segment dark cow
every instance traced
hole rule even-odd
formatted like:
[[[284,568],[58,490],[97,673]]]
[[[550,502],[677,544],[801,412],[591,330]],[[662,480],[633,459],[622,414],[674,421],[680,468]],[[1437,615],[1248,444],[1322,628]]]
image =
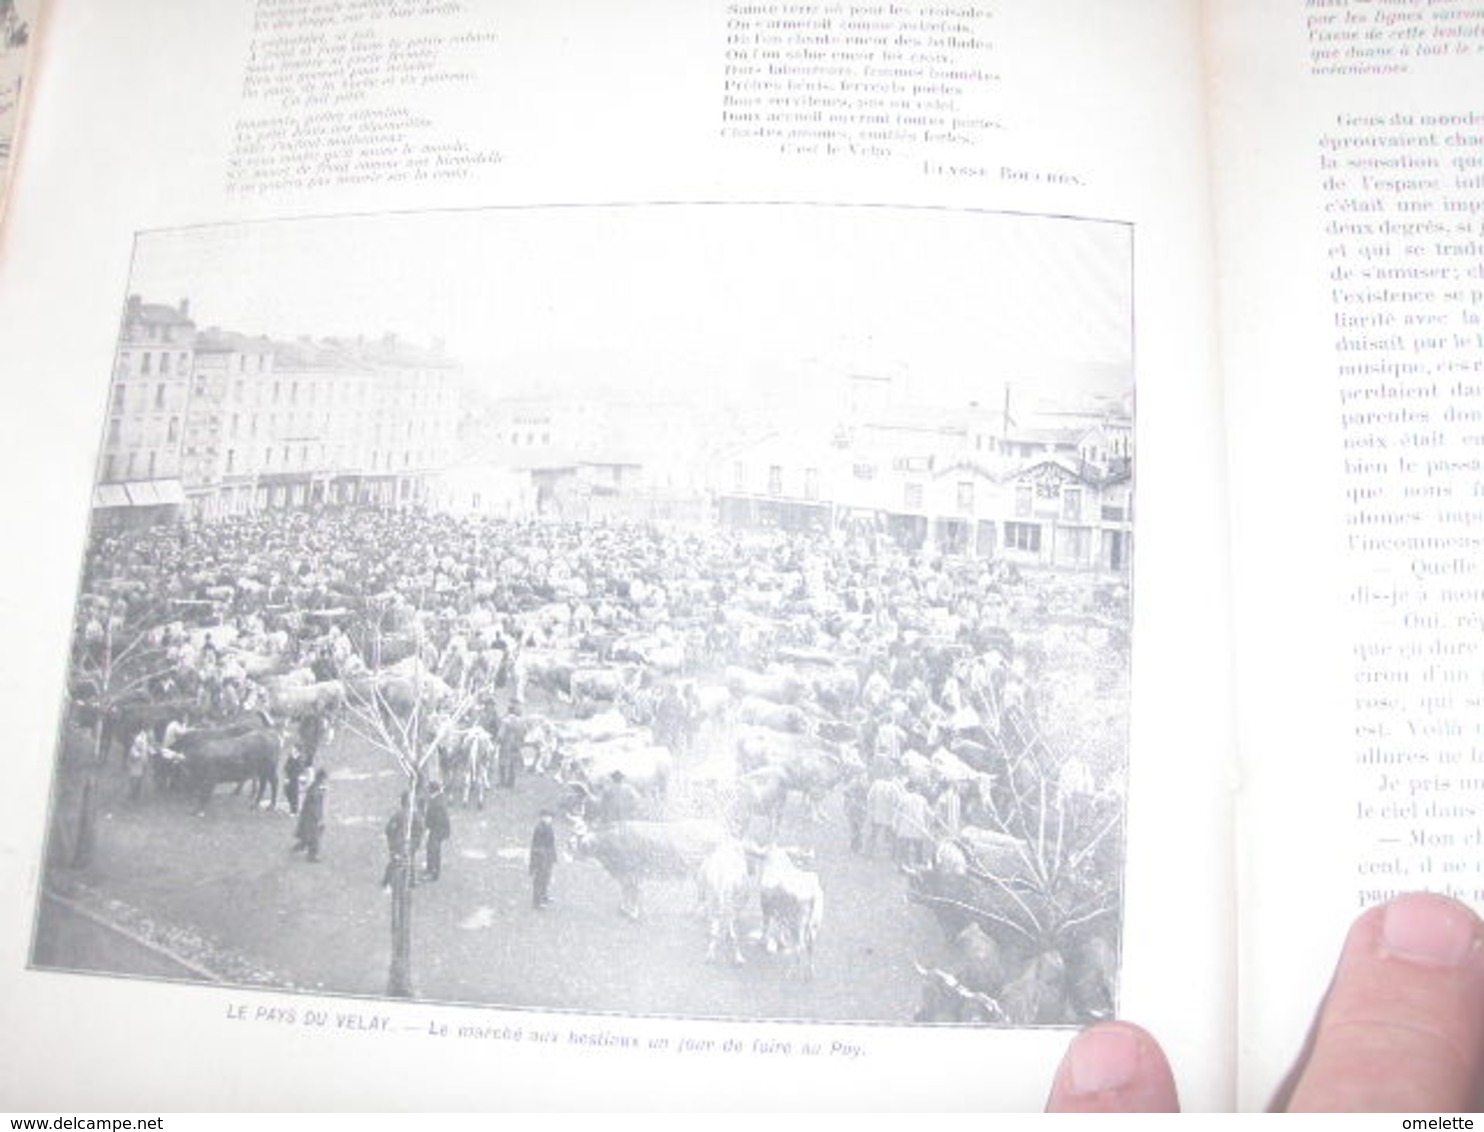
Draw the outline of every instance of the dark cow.
[[[268,794],[268,809],[276,806],[279,762],[285,743],[283,733],[277,729],[260,727],[236,735],[214,736],[199,731],[193,741],[189,733],[176,739],[176,748],[184,758],[182,776],[188,790],[199,799],[199,811],[203,814],[213,792],[220,784],[231,783],[240,787],[247,782],[255,783],[250,805],[257,807]]]
[[[135,737],[142,731],[148,731],[152,740],[158,742],[167,723],[183,719],[187,712],[196,710],[195,702],[184,700],[129,699],[112,703],[102,712],[102,733],[99,755],[104,759],[114,738],[120,742],[125,761]]]

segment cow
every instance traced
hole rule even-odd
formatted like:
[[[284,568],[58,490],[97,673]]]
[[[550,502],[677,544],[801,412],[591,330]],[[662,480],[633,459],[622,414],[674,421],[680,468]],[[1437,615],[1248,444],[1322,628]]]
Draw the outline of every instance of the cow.
[[[490,784],[489,770],[494,754],[494,744],[489,732],[476,724],[462,732],[451,729],[446,733],[447,738],[440,750],[440,768],[448,783],[451,795],[459,798],[465,807],[473,805],[483,810]]]
[[[864,852],[867,857],[872,856],[878,836],[884,836],[891,858],[897,859],[900,854],[896,835],[897,815],[907,789],[900,779],[884,777],[872,781],[866,795],[866,826],[864,842]]]
[[[774,845],[752,852],[757,880],[762,921],[762,943],[767,952],[781,951],[791,958],[791,974],[804,979],[812,979],[814,972],[814,953],[823,917],[824,899],[818,873],[801,868],[786,847]]]
[[[280,684],[269,687],[267,695],[268,708],[275,718],[299,720],[312,714],[319,714],[327,718],[333,718],[344,709],[346,702],[346,688],[342,681],[335,679],[302,685],[292,685]]]
[[[159,741],[166,723],[183,718],[186,713],[196,710],[195,702],[187,700],[170,700],[160,701],[141,698],[132,698],[113,702],[106,706],[101,713],[101,735],[99,753],[100,760],[105,759],[112,742],[116,737],[121,744],[125,760],[134,739],[140,731],[148,731],[152,740]]]
[[[732,964],[738,966],[745,962],[739,945],[738,924],[752,889],[748,858],[743,843],[730,838],[719,845],[700,865],[697,875],[698,901],[708,926],[707,963],[716,961],[723,947],[730,947]]]
[[[828,793],[853,774],[864,772],[860,764],[844,754],[820,748],[803,748],[793,752],[779,764],[785,772],[788,789],[803,795],[808,803],[811,817],[815,821],[822,820],[820,808]]]
[[[738,699],[754,698],[765,700],[777,705],[795,705],[804,697],[807,686],[797,673],[787,670],[759,673],[740,666],[727,666],[724,675],[726,685]]]
[[[268,809],[276,807],[278,782],[278,763],[285,744],[284,734],[277,728],[257,727],[235,735],[222,735],[205,732],[187,733],[177,738],[175,748],[183,757],[181,775],[188,788],[199,799],[198,813],[203,814],[213,792],[222,783],[233,783],[240,787],[251,780],[255,788],[249,803],[255,808],[268,796]]]
[[[674,768],[674,760],[669,750],[662,746],[620,740],[606,743],[575,744],[568,748],[563,764],[563,776],[568,783],[581,783],[591,786],[608,781],[617,773],[640,793],[658,799],[666,796]]]
[[[621,893],[620,913],[636,922],[643,918],[641,888],[646,881],[693,880],[702,862],[727,839],[726,830],[718,823],[699,819],[674,822],[629,821],[590,828],[580,819],[574,819],[570,847],[574,857],[596,860],[619,885]]]
[[[604,703],[617,703],[632,695],[638,688],[641,670],[636,668],[612,667],[578,668],[570,673],[570,695],[575,708],[582,714],[589,714],[598,709],[597,705]]]
[[[769,839],[775,838],[781,826],[789,792],[788,773],[778,765],[764,765],[737,778],[731,813],[733,827],[740,833],[750,837],[760,834]]]
[[[797,706],[775,703],[765,698],[754,696],[745,696],[739,702],[736,709],[736,717],[741,723],[759,726],[788,734],[809,734],[813,729],[814,721],[807,711]]]
[[[736,764],[745,777],[770,767],[781,769],[784,791],[802,793],[808,803],[813,820],[821,821],[820,806],[830,791],[853,773],[864,768],[844,754],[820,747],[802,746],[787,736],[761,728],[750,728],[737,739]],[[779,802],[777,817],[781,821],[783,802]]]

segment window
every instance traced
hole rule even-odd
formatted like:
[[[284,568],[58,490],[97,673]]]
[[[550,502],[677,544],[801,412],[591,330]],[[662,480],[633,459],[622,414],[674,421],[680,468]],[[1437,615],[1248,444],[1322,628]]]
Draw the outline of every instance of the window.
[[[144,351],[141,355],[140,373],[146,375],[151,373],[152,358],[149,351]]]
[[[125,407],[126,397],[126,387],[120,383],[115,383],[113,390],[113,398],[112,411],[117,414],[122,413]]]
[[[1005,548],[1039,554],[1041,528],[1039,524],[1029,523],[1005,522]]]
[[[922,510],[924,501],[924,486],[919,483],[909,483],[905,485],[904,498],[905,507],[909,510]]]
[[[158,372],[162,375],[167,375],[171,372],[170,358],[170,354],[162,352],[159,359],[159,368]]]
[[[153,479],[155,476],[156,470],[157,454],[154,450],[150,450],[148,460],[148,478]]]
[[[178,417],[171,417],[168,424],[167,443],[176,443],[179,439],[179,429],[180,421]]]
[[[108,444],[115,446],[119,443],[121,434],[121,420],[117,418],[110,419],[108,430]]]
[[[810,500],[818,500],[820,489],[818,468],[805,468],[804,497]]]
[[[876,473],[876,465],[869,463],[858,463],[853,466],[853,474],[855,478],[862,480],[870,480],[874,478]]]
[[[735,461],[733,467],[733,480],[734,490],[740,492],[745,491],[746,487],[746,470],[743,461]]]
[[[1015,506],[1015,513],[1017,517],[1029,517],[1033,512],[1034,488],[1028,484],[1016,485]]]
[[[782,494],[782,467],[778,465],[773,465],[769,467],[768,478],[768,494],[776,496]]]
[[[234,449],[228,449],[226,453],[225,471],[230,474],[234,471],[235,459],[236,454]]]
[[[975,486],[972,481],[960,481],[957,485],[957,504],[959,512],[972,513],[974,509]]]
[[[1062,504],[1062,519],[1069,521],[1080,521],[1082,512],[1082,489],[1078,487],[1066,487],[1063,491]]]
[[[165,408],[167,388],[166,384],[161,383],[156,386],[155,408],[160,409]]]

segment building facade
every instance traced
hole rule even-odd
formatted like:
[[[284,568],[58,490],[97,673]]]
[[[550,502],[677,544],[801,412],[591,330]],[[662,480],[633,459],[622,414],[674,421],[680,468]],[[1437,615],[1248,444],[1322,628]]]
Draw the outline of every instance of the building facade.
[[[131,297],[126,309],[110,393],[110,412],[99,464],[95,506],[116,515],[150,520],[177,515],[208,520],[273,507],[314,507],[353,501],[403,507],[427,502],[437,473],[456,462],[462,395],[460,370],[436,342],[430,349],[401,342],[395,337],[282,341],[215,328],[199,330],[190,317],[188,302],[166,308]],[[141,511],[145,498],[156,502],[156,509]],[[168,499],[171,511],[158,510]]]

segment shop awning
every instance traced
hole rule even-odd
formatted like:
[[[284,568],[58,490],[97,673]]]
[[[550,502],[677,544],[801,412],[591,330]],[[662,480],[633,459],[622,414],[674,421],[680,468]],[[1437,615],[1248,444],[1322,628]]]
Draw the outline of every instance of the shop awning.
[[[135,506],[151,506],[159,503],[157,492],[153,481],[141,481],[130,483],[125,485],[131,503]]]
[[[156,491],[158,504],[184,506],[186,501],[184,490],[180,480],[165,480],[153,481]]]
[[[93,508],[105,508],[126,507],[130,505],[130,501],[123,485],[119,484],[100,484],[95,486],[93,501]]]

